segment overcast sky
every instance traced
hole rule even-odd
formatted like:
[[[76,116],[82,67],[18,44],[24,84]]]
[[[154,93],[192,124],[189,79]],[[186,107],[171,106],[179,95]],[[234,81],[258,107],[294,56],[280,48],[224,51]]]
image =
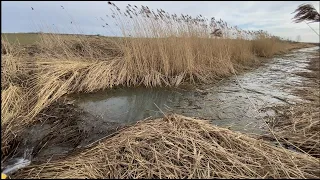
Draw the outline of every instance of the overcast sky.
[[[128,1],[114,2],[122,10],[128,4],[140,6],[145,5],[152,9],[161,8],[170,13],[184,14],[188,14],[194,17],[200,14],[209,18],[214,17],[217,19],[221,18],[229,24],[239,27],[246,30],[256,30],[263,29],[277,36],[294,40],[300,35],[301,41],[308,42],[319,42],[319,37],[304,23],[295,24],[292,21],[293,14],[291,14],[301,3],[312,3],[319,13],[319,1],[272,1],[268,2],[264,1],[238,1],[234,2],[228,1],[174,1]],[[105,14],[111,14],[109,6],[106,1],[52,1],[42,1],[38,2],[34,1],[2,1],[1,11],[2,15],[1,28],[2,32],[28,32],[47,31],[48,28],[40,27],[46,25],[50,28],[55,27],[62,33],[79,33],[79,28],[75,28],[75,23],[71,24],[71,21],[76,22],[84,34],[99,34],[108,35],[106,30],[102,27],[103,21],[99,18],[102,17],[108,22]],[[309,25],[319,32],[319,23],[313,23]],[[60,8],[61,4],[65,9]],[[30,10],[33,6],[34,11]]]

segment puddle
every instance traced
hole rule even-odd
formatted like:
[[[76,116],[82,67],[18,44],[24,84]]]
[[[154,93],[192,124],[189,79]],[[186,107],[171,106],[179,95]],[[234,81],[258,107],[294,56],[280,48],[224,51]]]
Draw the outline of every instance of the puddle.
[[[73,96],[77,105],[85,111],[107,122],[115,122],[123,124],[130,124],[142,119],[150,117],[162,117],[164,113],[172,112],[193,117],[199,117],[211,120],[213,124],[229,128],[238,131],[261,134],[266,131],[266,125],[263,119],[264,116],[272,116],[274,112],[270,111],[257,113],[257,110],[267,107],[287,103],[295,103],[303,100],[289,92],[292,88],[302,83],[306,78],[294,74],[300,71],[307,71],[308,59],[313,56],[310,52],[315,52],[319,47],[300,49],[283,56],[274,58],[264,65],[250,72],[229,78],[217,85],[205,86],[199,87],[201,91],[193,90],[186,91],[175,89],[170,89],[156,88],[152,89],[140,88],[126,88],[114,90],[110,90],[88,94],[79,94]]]
[[[113,122],[117,122],[122,124],[126,124],[134,122],[149,117],[160,117],[164,114],[158,109],[160,109],[167,113],[170,107],[181,103],[183,97],[181,93],[177,91],[173,90],[158,88],[154,89],[136,88],[131,88],[129,89],[122,89],[112,90],[83,95],[77,95],[76,98],[77,99],[76,103],[82,108],[86,111],[106,121]]]

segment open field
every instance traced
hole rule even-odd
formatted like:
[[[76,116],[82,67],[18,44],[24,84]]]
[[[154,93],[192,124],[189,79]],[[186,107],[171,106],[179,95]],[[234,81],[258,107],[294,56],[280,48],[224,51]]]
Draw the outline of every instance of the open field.
[[[292,122],[278,118],[272,122],[274,135],[268,138],[278,137],[281,142],[285,139],[304,151],[296,152],[280,147],[275,147],[268,140],[259,140],[255,137],[213,125],[206,121],[174,114],[153,120],[145,120],[131,126],[101,121],[96,117],[82,111],[70,101],[70,94],[90,93],[109,89],[142,87],[146,88],[163,87],[173,88],[182,85],[212,84],[224,79],[244,73],[249,69],[254,69],[269,61],[264,59],[286,54],[293,50],[316,46],[312,44],[287,42],[264,31],[247,31],[228,26],[225,21],[210,21],[210,25],[222,29],[222,36],[213,38],[205,25],[209,21],[203,18],[173,15],[160,11],[157,15],[143,11],[132,18],[127,17],[115,10],[114,16],[124,34],[123,38],[75,35],[67,35],[43,33],[39,34],[1,34],[1,41],[1,133],[2,137],[1,148],[2,163],[7,164],[10,159],[16,156],[28,156],[33,161],[30,166],[11,175],[15,178],[71,178],[194,178],[320,178],[317,135],[316,130],[319,125],[318,114],[314,108],[318,108],[319,102],[307,105],[313,110],[306,117],[298,113]],[[101,133],[95,127],[105,127],[108,133]],[[293,133],[287,137],[288,132]]]
[[[22,45],[26,45],[35,43],[40,40],[40,37],[38,33],[4,33],[2,34],[1,35],[1,39],[5,39],[7,42],[12,43],[20,43]]]

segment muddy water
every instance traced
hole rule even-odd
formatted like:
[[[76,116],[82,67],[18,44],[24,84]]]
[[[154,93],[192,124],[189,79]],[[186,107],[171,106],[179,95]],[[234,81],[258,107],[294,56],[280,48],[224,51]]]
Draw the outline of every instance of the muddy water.
[[[233,130],[251,133],[256,133],[260,134],[266,132],[266,125],[262,117],[274,115],[272,111],[262,111],[263,107],[267,107],[287,103],[295,103],[303,100],[291,94],[290,90],[307,79],[294,73],[301,71],[308,71],[304,68],[308,65],[308,58],[314,56],[310,53],[317,51],[319,47],[296,50],[286,55],[273,58],[266,64],[250,72],[234,76],[219,83],[209,86],[208,85],[186,90],[178,89],[168,89],[158,88],[154,89],[138,88],[128,88],[104,91],[95,93],[75,95],[76,104],[85,111],[107,122],[114,122],[122,124],[130,124],[142,119],[147,118],[163,117],[163,113],[173,112],[192,117],[198,117],[211,120],[213,124],[229,128]]]

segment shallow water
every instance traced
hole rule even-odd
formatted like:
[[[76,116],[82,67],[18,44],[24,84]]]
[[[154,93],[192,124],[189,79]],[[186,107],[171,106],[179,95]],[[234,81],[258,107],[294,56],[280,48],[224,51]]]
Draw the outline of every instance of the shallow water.
[[[274,115],[271,111],[264,112],[260,111],[261,108],[287,103],[294,103],[303,100],[298,97],[291,94],[290,90],[307,79],[294,73],[301,71],[308,71],[304,68],[308,65],[308,58],[312,56],[311,52],[317,51],[320,47],[314,47],[293,51],[286,55],[273,58],[267,63],[252,71],[224,80],[220,83],[209,86],[208,85],[197,87],[202,90],[191,89],[187,90],[158,88],[149,89],[143,88],[127,88],[103,91],[95,93],[74,95],[77,105],[85,111],[100,118],[104,121],[109,122],[115,122],[123,124],[129,124],[148,117],[162,117],[164,113],[172,112],[188,116],[212,120],[212,123],[220,126],[227,127],[233,130],[241,131],[249,133],[264,133],[267,127],[262,117]]]

